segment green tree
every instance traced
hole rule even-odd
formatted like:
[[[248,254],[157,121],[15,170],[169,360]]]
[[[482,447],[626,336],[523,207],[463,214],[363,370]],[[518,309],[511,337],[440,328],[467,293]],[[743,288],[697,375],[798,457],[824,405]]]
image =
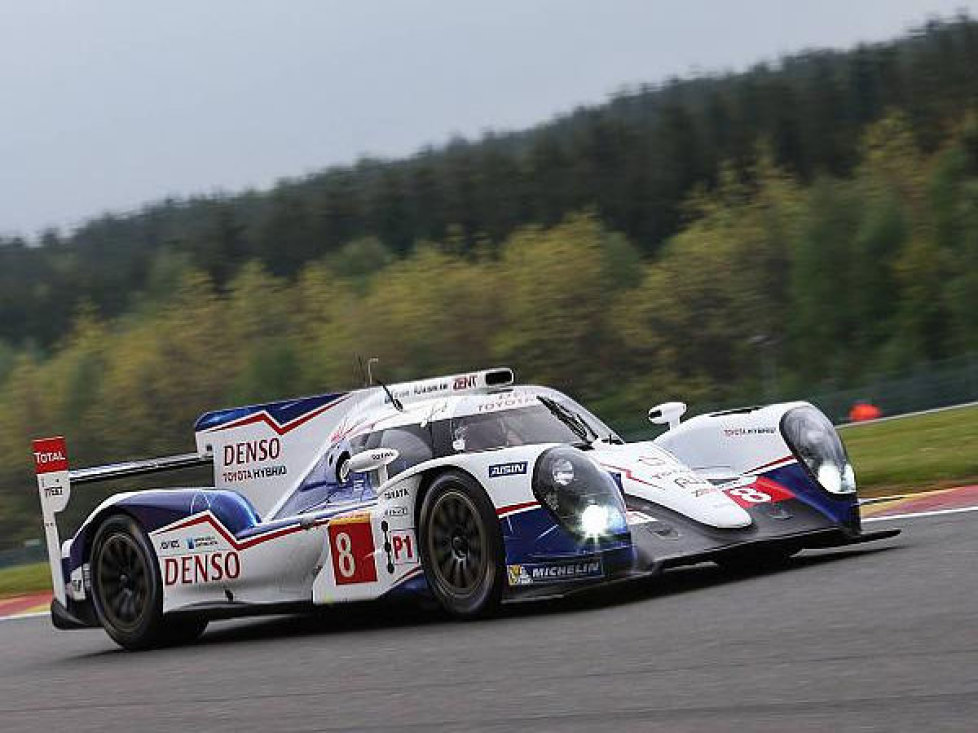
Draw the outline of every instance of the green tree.
[[[518,230],[504,244],[495,277],[499,295],[499,319],[495,326],[493,350],[499,361],[516,364],[527,379],[566,386],[583,395],[598,393],[604,380],[615,375],[620,353],[615,347],[610,327],[612,294],[615,284],[608,276],[612,271],[604,260],[604,244],[612,237],[592,215],[576,215],[548,231],[534,227]]]

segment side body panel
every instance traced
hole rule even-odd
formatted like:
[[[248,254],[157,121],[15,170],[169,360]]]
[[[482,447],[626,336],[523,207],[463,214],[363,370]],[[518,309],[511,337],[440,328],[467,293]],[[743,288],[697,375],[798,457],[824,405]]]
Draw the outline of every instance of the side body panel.
[[[456,470],[468,474],[481,485],[495,508],[503,540],[509,593],[533,591],[529,586],[559,586],[570,583],[595,581],[630,570],[634,561],[630,540],[581,540],[565,530],[535,498],[530,484],[536,459],[550,445],[536,445],[449,456],[420,464],[380,486],[376,506],[350,523],[333,523],[328,530],[325,559],[312,589],[315,603],[373,599],[397,588],[424,589],[426,585],[421,564],[420,534],[417,526],[423,477],[442,470]],[[365,578],[359,574],[362,558],[374,554]],[[356,522],[365,524],[362,530],[356,529]]]
[[[783,439],[779,427],[781,419],[788,410],[807,403],[784,403],[770,406],[696,416],[682,423],[658,437],[653,442],[671,453],[688,466],[699,473],[714,478],[734,477],[746,474],[754,474],[793,460],[792,452]]]
[[[860,529],[856,494],[833,495],[818,486],[784,440],[780,428],[781,419],[792,408],[806,406],[807,402],[792,402],[698,416],[684,422],[655,439],[654,444],[667,450],[699,474],[714,481],[739,481],[763,477],[787,488],[802,502],[822,513],[833,521],[855,530]]]
[[[351,407],[372,397],[371,390],[344,394],[332,394],[208,413],[201,417],[194,428],[198,452],[212,454],[214,458],[214,488],[232,490],[244,495],[261,515],[267,514],[284,493],[297,483],[315,460],[328,437]]]
[[[246,497],[262,516],[271,512],[311,468],[324,449],[346,435],[362,430],[381,414],[391,412],[389,396],[381,386],[375,386],[343,393],[333,393],[215,411],[201,415],[194,427],[198,453],[214,457],[214,484],[216,488],[234,490]],[[390,385],[389,389],[402,405],[419,407],[439,398],[482,393],[493,387],[512,384],[514,374],[507,367]]]
[[[369,501],[346,502],[302,515],[261,522],[246,500],[229,490],[177,489],[125,493],[114,496],[100,506],[67,547],[66,571],[81,574],[88,558],[84,555],[96,523],[92,519],[114,510],[130,513],[148,530],[158,560],[164,584],[164,612],[221,606],[303,602],[325,604],[376,599],[395,591],[425,591],[417,526],[419,489],[427,472],[451,469],[467,472],[485,488],[501,524],[509,565],[568,561],[595,554],[562,531],[534,497],[529,483],[535,459],[546,446],[528,446],[484,453],[462,454],[426,462],[400,474],[380,486]]]
[[[156,530],[150,536],[159,561],[164,591],[164,612],[195,605],[256,604],[308,601],[314,570],[323,552],[323,524],[303,528],[297,524],[264,528],[260,534],[242,533],[235,538],[211,512],[205,511]]]
[[[706,525],[721,528],[740,528],[750,524],[750,518],[744,510],[702,476],[692,471],[667,451],[651,442],[622,445],[605,445],[594,451],[593,460],[614,476],[624,492],[656,503]]]

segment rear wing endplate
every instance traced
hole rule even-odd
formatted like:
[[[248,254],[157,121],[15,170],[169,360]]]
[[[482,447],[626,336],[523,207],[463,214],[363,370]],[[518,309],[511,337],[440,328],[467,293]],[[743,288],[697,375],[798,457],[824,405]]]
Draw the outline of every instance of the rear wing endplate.
[[[55,515],[63,511],[68,505],[72,483],[78,484],[155,473],[211,464],[214,458],[209,454],[191,453],[70,470],[65,439],[59,436],[35,440],[32,445],[53,589],[55,597],[63,606],[66,602],[66,585],[63,571],[61,546]]]

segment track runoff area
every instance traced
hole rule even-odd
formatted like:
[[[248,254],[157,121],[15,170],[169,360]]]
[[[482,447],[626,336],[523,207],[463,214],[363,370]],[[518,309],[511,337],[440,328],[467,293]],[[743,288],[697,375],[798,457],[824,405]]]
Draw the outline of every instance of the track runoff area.
[[[978,484],[960,487],[909,494],[866,499],[861,504],[862,522],[867,523],[930,517],[978,511]],[[52,595],[47,592],[29,594],[0,599],[0,621],[47,617]]]
[[[726,730],[803,733],[829,731],[973,731],[978,717],[978,587],[974,582],[974,559],[978,554],[975,514],[912,515],[910,520],[888,521],[908,507],[874,502],[879,521],[902,528],[902,536],[886,542],[800,553],[785,570],[755,575],[732,575],[709,563],[668,571],[659,578],[611,588],[597,596],[509,605],[493,618],[458,624],[408,604],[327,610],[322,615],[274,617],[217,623],[195,645],[135,654],[118,649],[101,631],[57,633],[45,617],[0,623],[0,732],[15,733],[71,727],[73,733],[129,733],[137,720],[145,730],[268,731],[418,731],[444,730],[613,732],[659,730],[681,733]]]

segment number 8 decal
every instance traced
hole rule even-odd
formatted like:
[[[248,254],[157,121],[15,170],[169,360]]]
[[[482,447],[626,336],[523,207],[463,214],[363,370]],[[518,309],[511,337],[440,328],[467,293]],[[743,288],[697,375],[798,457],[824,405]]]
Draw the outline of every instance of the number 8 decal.
[[[792,491],[785,486],[773,480],[763,477],[758,477],[752,484],[744,486],[737,486],[729,489],[725,489],[725,493],[741,507],[749,508],[756,504],[780,502],[794,498]]]
[[[733,488],[729,493],[751,503],[762,503],[771,501],[771,496],[759,490],[752,486]]]
[[[377,581],[374,540],[369,517],[362,516],[337,519],[331,522],[328,527],[329,546],[336,585],[372,582]]]
[[[335,542],[335,546],[337,550],[338,568],[340,575],[345,578],[350,578],[354,576],[356,568],[355,559],[351,552],[352,542],[348,533],[344,532],[336,533]]]

